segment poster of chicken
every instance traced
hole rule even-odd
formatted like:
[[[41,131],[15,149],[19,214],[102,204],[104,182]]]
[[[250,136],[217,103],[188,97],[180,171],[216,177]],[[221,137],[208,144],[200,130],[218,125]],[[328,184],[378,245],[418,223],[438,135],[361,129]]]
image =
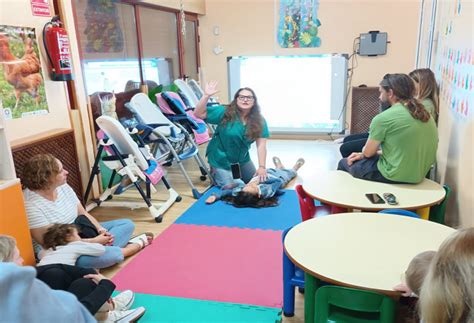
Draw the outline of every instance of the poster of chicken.
[[[10,119],[21,118],[26,116],[42,114],[48,113],[48,107],[45,94],[44,82],[37,41],[34,28],[0,25],[0,97],[3,103],[5,118]]]

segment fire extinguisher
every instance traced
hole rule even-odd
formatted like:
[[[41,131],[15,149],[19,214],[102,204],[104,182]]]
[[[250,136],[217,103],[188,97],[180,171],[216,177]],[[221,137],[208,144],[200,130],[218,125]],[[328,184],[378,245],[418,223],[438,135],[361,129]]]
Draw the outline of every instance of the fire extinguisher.
[[[63,23],[59,20],[59,16],[54,16],[51,21],[46,23],[43,29],[43,42],[50,64],[50,73],[52,81],[64,81],[73,80],[69,38],[65,29],[61,27]]]

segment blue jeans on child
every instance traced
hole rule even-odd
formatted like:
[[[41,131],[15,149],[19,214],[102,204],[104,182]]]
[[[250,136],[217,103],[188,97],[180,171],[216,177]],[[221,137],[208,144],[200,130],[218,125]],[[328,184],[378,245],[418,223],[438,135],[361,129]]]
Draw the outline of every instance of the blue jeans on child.
[[[106,252],[101,256],[80,256],[76,262],[76,266],[87,268],[104,268],[109,267],[124,260],[124,257],[122,253],[121,248],[126,246],[131,237],[135,227],[132,221],[128,219],[121,219],[99,223],[114,236],[114,241],[113,246],[105,246]]]
[[[291,181],[297,174],[297,172],[292,169],[280,169],[271,168],[267,169],[267,174],[270,176],[274,176],[280,178],[283,182],[281,187],[283,187],[287,185],[289,181]]]

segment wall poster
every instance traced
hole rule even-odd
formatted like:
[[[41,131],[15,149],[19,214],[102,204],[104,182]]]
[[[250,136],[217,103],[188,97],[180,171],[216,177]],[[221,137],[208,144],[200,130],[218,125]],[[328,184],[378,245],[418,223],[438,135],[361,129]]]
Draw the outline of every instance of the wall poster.
[[[472,119],[474,115],[474,50],[472,40],[473,35],[472,30],[472,22],[473,16],[472,7],[472,3],[466,2],[459,0],[448,2],[444,2],[440,3],[440,13],[436,62],[434,70],[440,85],[440,100],[447,104],[453,114],[457,117],[463,119]]]
[[[3,25],[0,25],[0,97],[3,103],[5,118],[10,119],[20,118],[31,115],[48,114],[48,107],[46,99],[43,75],[39,56],[39,52],[34,28]]]
[[[319,0],[280,0],[280,10],[279,14],[280,18],[278,30],[278,42],[282,48],[294,48],[317,47],[321,46],[321,40],[318,34],[318,29],[321,24],[317,16],[319,4]]]

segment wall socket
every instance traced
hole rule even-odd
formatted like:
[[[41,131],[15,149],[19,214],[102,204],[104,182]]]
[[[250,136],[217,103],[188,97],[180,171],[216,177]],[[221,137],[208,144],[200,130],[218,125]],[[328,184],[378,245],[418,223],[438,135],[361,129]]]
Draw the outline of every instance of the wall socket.
[[[213,50],[214,54],[217,55],[222,53],[223,52],[223,48],[219,45],[213,48]]]

